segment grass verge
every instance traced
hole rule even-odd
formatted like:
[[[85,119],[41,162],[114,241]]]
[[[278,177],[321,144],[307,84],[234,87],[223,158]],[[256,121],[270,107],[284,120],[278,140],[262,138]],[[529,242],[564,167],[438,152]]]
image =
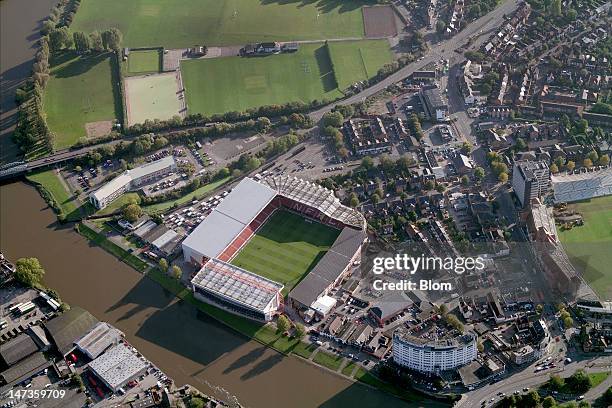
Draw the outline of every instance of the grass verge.
[[[337,371],[341,365],[344,359],[342,356],[333,355],[322,350],[319,350],[313,359],[314,362],[332,370],[333,371]]]
[[[70,193],[60,179],[60,175],[56,174],[55,170],[48,170],[39,173],[28,175],[27,179],[34,184],[45,201],[53,208],[61,222],[68,221],[77,221],[81,219],[82,215],[92,214],[93,208],[89,203],[83,204],[78,200],[76,196]]]
[[[120,260],[138,271],[143,272],[148,268],[148,264],[107,239],[105,236],[98,233],[81,222],[78,229],[79,233],[91,241],[116,257]]]

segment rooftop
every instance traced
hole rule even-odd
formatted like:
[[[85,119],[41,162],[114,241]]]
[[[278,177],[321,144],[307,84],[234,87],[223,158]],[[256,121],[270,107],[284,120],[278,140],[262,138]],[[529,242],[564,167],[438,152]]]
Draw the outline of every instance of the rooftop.
[[[64,355],[70,351],[74,347],[74,343],[90,331],[99,321],[85,310],[79,307],[73,307],[61,315],[47,322],[46,326],[51,336],[59,351]]]
[[[75,343],[78,347],[92,358],[96,358],[106,350],[110,346],[118,343],[122,336],[121,332],[108,324],[100,321],[92,330]]]
[[[131,349],[124,343],[120,343],[115,346],[90,363],[89,366],[95,373],[101,379],[114,390],[124,384],[135,376],[140,374],[147,368],[147,364],[144,360],[137,356],[136,352]]]
[[[263,310],[278,294],[283,289],[283,285],[228,263],[215,259],[211,259],[202,268],[191,281],[195,286],[230,299],[235,302],[249,308],[259,311]]]

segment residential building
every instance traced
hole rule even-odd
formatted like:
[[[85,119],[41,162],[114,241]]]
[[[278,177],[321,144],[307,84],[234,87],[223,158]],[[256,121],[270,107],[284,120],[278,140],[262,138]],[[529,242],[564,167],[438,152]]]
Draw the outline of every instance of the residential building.
[[[516,161],[513,168],[512,185],[522,207],[528,206],[532,199],[540,197],[547,193],[550,187],[550,172],[547,163],[542,161]]]

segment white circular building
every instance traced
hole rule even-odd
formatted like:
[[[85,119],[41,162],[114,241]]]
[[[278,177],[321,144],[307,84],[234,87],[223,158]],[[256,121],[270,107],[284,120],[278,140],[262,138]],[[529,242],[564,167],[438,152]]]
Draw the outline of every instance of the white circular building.
[[[404,330],[400,329],[395,331],[393,338],[393,358],[396,364],[421,372],[432,373],[454,369],[464,365],[476,359],[477,355],[477,337],[474,333],[470,332],[456,336],[432,339],[430,338],[418,337]]]

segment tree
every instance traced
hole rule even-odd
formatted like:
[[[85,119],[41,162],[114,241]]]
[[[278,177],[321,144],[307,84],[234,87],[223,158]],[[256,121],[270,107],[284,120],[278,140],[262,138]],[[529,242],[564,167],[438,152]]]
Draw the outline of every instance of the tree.
[[[328,112],[324,114],[322,119],[323,121],[323,125],[326,126],[331,126],[337,128],[341,126],[344,121],[344,119],[343,114],[338,111],[334,111],[336,112]]]
[[[395,164],[391,158],[387,155],[386,154],[382,154],[379,158],[379,168],[386,172],[391,172],[395,168]]]
[[[162,271],[166,271],[168,268],[168,263],[166,259],[162,258],[159,261],[159,267],[160,267]]]
[[[574,393],[579,394],[583,393],[587,391],[591,388],[592,384],[592,380],[588,375],[583,369],[577,369],[576,372],[566,379],[566,384]]]
[[[338,154],[341,158],[345,159],[349,156],[349,152],[347,148],[345,147],[340,147],[338,150]]]
[[[295,326],[295,337],[301,340],[302,339],[303,339],[306,334],[306,331],[304,326],[300,323],[296,323]]]
[[[480,63],[485,59],[485,55],[482,52],[478,51],[466,51],[464,54],[466,58],[472,61],[473,62]]]
[[[67,27],[61,27],[54,30],[50,32],[49,37],[49,45],[51,50],[55,52],[65,48],[71,47],[73,43],[73,39],[69,32]]]
[[[364,169],[369,170],[373,168],[374,164],[374,163],[373,159],[369,156],[366,156],[362,159],[361,164],[361,165]]]
[[[603,395],[602,397],[604,404],[608,404],[608,405],[612,404],[612,387],[609,387]]]
[[[189,408],[204,408],[204,407],[206,404],[205,400],[202,398],[198,396],[192,396],[189,402],[188,407]]]
[[[456,316],[452,314],[446,314],[445,317],[446,322],[451,326],[460,332],[463,332],[464,328],[463,324],[462,324]]]
[[[587,155],[587,156],[591,161],[593,163],[597,162],[597,161],[599,157],[598,153],[594,150],[591,150]]]
[[[547,396],[542,402],[542,407],[545,408],[555,408],[557,404],[555,399],[551,396]]]
[[[516,147],[519,151],[523,151],[527,149],[527,144],[523,138],[517,138],[516,143]]]
[[[437,184],[436,187],[436,191],[440,193],[443,193],[446,189],[446,187],[442,184]]]
[[[550,168],[550,172],[554,174],[558,173],[559,171],[559,170],[558,166],[554,163],[552,164],[551,164]]]
[[[171,269],[171,276],[175,279],[179,280],[180,279],[182,275],[182,271],[180,267],[177,265],[173,265]]]
[[[562,389],[564,385],[564,380],[559,376],[554,374],[552,375],[551,375],[547,383],[547,387],[552,390],[554,391],[558,391]]]
[[[463,142],[461,146],[461,151],[464,155],[468,155],[471,153],[472,149],[472,145],[468,142]]]
[[[460,180],[462,185],[464,186],[468,186],[469,184],[469,177],[467,175],[463,175],[465,176],[462,176]]]
[[[477,167],[474,171],[474,175],[479,181],[483,179],[485,175],[484,169],[481,167]]]
[[[561,16],[562,12],[562,7],[561,0],[552,0],[550,10],[551,15],[555,17],[557,17]]]
[[[569,316],[567,316],[563,318],[563,322],[565,327],[567,328],[571,328],[573,325],[573,319]]]
[[[482,353],[484,350],[484,346],[482,342],[478,340],[477,347],[478,352]]]
[[[45,272],[37,258],[32,257],[28,258],[22,258],[18,259],[15,265],[16,268],[14,278],[23,284],[32,287],[37,285],[41,282]]]
[[[543,306],[542,304],[538,304],[536,307],[536,312],[539,316],[540,315],[543,313]]]
[[[128,204],[123,210],[123,216],[126,220],[130,222],[134,222],[138,220],[138,218],[142,215],[142,211],[141,207],[137,204],[135,203],[131,203],[133,204]]]
[[[583,161],[583,166],[589,168],[591,168],[593,165],[593,163],[591,159],[587,158],[586,157]]]
[[[381,197],[377,194],[375,193],[373,194],[372,194],[370,198],[372,203],[375,205],[379,202],[380,202]]]
[[[349,200],[349,204],[351,208],[354,208],[358,206],[359,204],[359,200],[356,194],[355,193],[351,193]]]
[[[498,177],[499,182],[504,183],[506,183],[508,180],[508,174],[504,172],[503,172],[499,174]]]
[[[99,32],[97,31],[93,31],[93,32],[89,34],[89,41],[90,49],[96,52],[102,52],[104,49],[102,38]]]
[[[284,332],[288,330],[291,324],[289,320],[286,316],[282,315],[280,315],[277,320],[277,328],[280,333]]]
[[[536,408],[538,405],[540,401],[540,397],[537,391],[533,390],[532,390],[521,399],[521,403],[530,408]]]
[[[82,32],[74,32],[73,37],[75,48],[78,54],[79,53],[84,53],[89,51],[90,49],[90,37],[84,33]]]
[[[425,190],[429,191],[433,189],[435,185],[434,181],[430,180],[429,180],[425,182],[424,187]]]
[[[102,33],[102,42],[105,49],[115,51],[119,51],[121,47],[122,39],[122,33],[116,28],[112,28],[107,30]]]
[[[571,161],[568,161],[566,165],[566,169],[571,172],[572,171],[574,170],[575,166],[575,162],[570,160]]]
[[[560,169],[561,168],[565,165],[565,159],[563,156],[559,156],[554,160],[554,164]]]
[[[446,28],[446,24],[443,20],[439,19],[438,20],[436,23],[436,30],[438,34],[442,34],[445,32]]]
[[[610,161],[609,155],[607,154],[603,154],[600,158],[599,156],[598,164],[602,166],[606,166],[609,165]]]

